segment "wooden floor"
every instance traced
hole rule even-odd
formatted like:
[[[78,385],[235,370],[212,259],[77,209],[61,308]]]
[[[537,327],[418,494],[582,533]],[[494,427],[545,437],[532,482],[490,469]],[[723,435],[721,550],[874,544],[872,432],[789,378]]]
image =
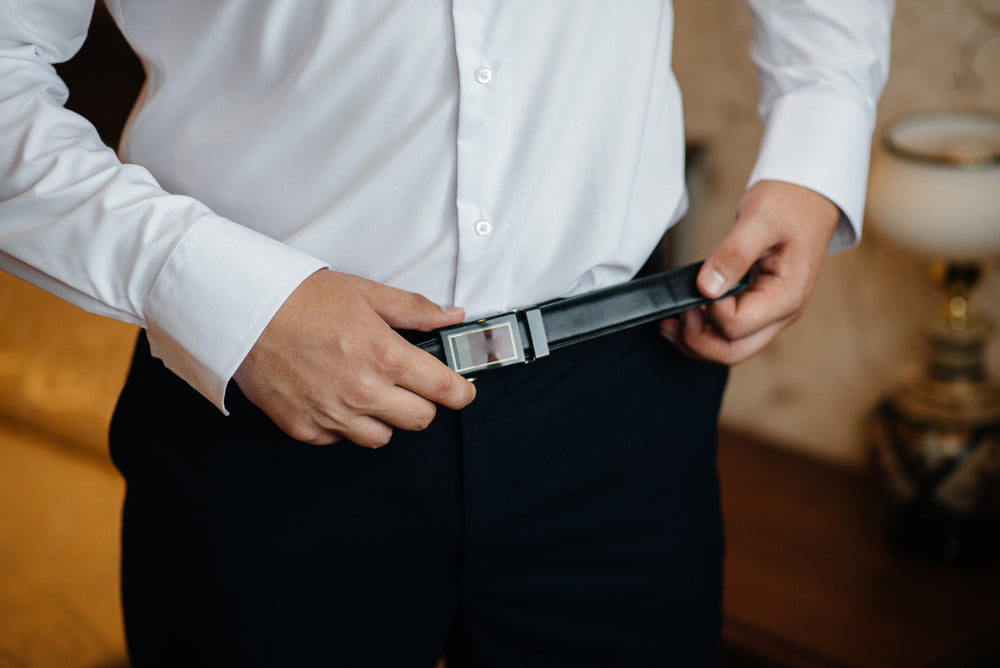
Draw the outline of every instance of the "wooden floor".
[[[730,665],[821,666],[850,666],[860,668],[910,668],[940,666],[1000,666],[1000,564],[996,560],[961,564],[938,563],[916,555],[899,555],[888,548],[884,530],[888,511],[875,480],[770,448],[731,433],[723,436],[719,462],[728,544],[725,590],[725,637]]]

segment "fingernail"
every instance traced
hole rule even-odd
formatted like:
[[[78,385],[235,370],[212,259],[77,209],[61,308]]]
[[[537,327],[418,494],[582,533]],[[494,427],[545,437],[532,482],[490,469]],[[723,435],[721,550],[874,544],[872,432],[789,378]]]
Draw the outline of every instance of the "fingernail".
[[[460,307],[456,306],[443,306],[442,311],[446,314],[450,316],[464,315],[464,309]]]
[[[709,297],[717,297],[723,294],[726,284],[725,278],[718,272],[712,269],[706,276],[704,283],[705,289]]]

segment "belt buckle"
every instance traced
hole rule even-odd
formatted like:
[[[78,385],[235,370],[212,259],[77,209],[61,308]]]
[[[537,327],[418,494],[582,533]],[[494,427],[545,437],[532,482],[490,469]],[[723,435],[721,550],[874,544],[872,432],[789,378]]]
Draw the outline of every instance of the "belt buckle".
[[[440,333],[448,366],[461,375],[468,376],[488,370],[527,362],[522,342],[516,313],[509,313],[483,319],[470,323],[442,329]]]

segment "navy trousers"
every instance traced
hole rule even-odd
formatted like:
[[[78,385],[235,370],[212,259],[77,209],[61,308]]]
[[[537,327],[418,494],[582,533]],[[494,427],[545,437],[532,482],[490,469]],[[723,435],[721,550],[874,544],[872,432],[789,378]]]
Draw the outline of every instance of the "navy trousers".
[[[479,378],[477,400],[460,412],[441,410],[429,429],[418,433],[396,431],[389,445],[374,451],[346,443],[318,448],[289,439],[231,384],[227,418],[152,358],[142,336],[111,426],[112,458],[127,482],[123,527],[122,574],[126,635],[133,666],[269,666],[432,667],[446,654],[449,667],[616,666],[714,666],[719,643],[723,544],[715,460],[716,421],[727,370],[683,357],[651,328],[640,328],[562,350],[533,364],[505,369]]]

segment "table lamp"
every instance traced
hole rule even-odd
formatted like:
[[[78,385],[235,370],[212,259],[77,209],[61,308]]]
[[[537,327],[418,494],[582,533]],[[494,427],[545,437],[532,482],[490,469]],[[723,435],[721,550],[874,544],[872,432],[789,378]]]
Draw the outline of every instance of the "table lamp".
[[[973,307],[969,296],[986,260],[1000,256],[1000,113],[947,111],[914,113],[890,123],[884,132],[881,150],[873,155],[869,194],[869,218],[873,226],[895,243],[931,260],[936,277],[945,290],[944,308],[928,329],[929,359],[922,377],[898,389],[879,406],[874,450],[897,504],[888,528],[892,543],[946,559],[993,553],[1000,544],[1000,387],[988,379],[983,359],[992,328]]]

